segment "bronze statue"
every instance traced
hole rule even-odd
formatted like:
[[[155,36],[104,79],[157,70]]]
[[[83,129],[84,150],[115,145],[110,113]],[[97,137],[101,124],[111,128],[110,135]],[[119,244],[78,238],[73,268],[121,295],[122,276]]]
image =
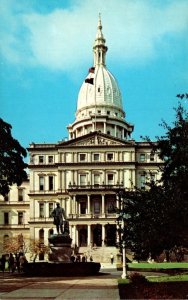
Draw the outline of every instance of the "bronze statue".
[[[65,211],[62,207],[61,208],[59,203],[56,203],[57,207],[52,211],[52,214],[51,214],[54,219],[54,225],[56,225],[57,232],[59,235],[60,231],[62,235],[63,234],[65,230],[63,230],[63,224],[65,228],[65,223],[67,224]]]

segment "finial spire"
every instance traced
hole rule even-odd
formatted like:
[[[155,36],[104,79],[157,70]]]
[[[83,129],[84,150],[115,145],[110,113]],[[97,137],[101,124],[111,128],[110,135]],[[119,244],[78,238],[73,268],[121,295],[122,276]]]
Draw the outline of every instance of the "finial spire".
[[[101,16],[101,13],[99,13],[98,22],[98,29],[100,29],[101,31],[102,27]]]
[[[96,37],[93,49],[94,53],[94,66],[99,65],[104,65],[105,67],[105,59],[106,53],[108,48],[106,47],[105,42],[106,42],[103,35],[102,30],[101,14],[99,13],[98,21],[98,25],[97,30]]]

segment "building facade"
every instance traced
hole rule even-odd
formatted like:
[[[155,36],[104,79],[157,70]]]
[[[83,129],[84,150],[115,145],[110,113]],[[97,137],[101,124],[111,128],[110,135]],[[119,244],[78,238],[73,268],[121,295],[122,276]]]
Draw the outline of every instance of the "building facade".
[[[122,104],[122,96],[116,80],[106,66],[106,59],[107,47],[102,31],[101,19],[99,17],[97,32],[93,48],[94,64],[90,69],[81,87],[78,95],[76,115],[75,121],[68,126],[69,140],[51,144],[31,144],[28,150],[30,154],[30,233],[33,238],[38,238],[42,235],[46,244],[52,231],[52,219],[50,215],[57,201],[65,210],[70,226],[70,234],[74,244],[80,247],[98,246],[96,247],[114,246],[118,238],[116,234],[116,216],[115,209],[118,205],[116,195],[120,188],[132,189],[136,186],[143,189],[148,178],[156,179],[160,178],[159,167],[161,163],[157,154],[152,153],[150,145],[145,142],[137,142],[131,139],[131,134],[135,126],[126,121],[125,114]]]
[[[29,179],[24,181],[19,188],[16,184],[10,187],[10,192],[4,197],[0,194],[0,254],[8,252],[7,246],[6,242],[10,243],[12,247],[8,247],[11,253],[13,251],[18,252],[23,250],[23,244],[24,240],[29,242],[30,234],[29,222],[30,214],[29,185]]]
[[[58,201],[64,209],[70,226],[70,235],[75,246],[80,247],[114,247],[118,239],[116,228],[116,217],[115,207],[119,206],[116,197],[118,191],[123,188],[132,189],[136,187],[145,188],[146,181],[151,178],[156,180],[160,178],[159,167],[162,163],[157,154],[152,152],[151,147],[148,142],[137,142],[131,138],[134,126],[127,122],[125,112],[123,108],[121,92],[115,78],[106,67],[106,54],[108,49],[102,30],[101,20],[99,17],[97,32],[93,48],[94,63],[83,82],[78,95],[77,106],[75,121],[67,127],[70,139],[51,144],[33,143],[27,148],[30,156],[29,168],[30,176],[29,182],[23,184],[20,188],[14,187],[10,192],[10,200],[0,199],[1,212],[0,217],[2,238],[15,234],[27,236],[32,240],[42,240],[47,246],[49,236],[55,232],[51,213]],[[24,190],[24,198],[23,202],[19,197]]]

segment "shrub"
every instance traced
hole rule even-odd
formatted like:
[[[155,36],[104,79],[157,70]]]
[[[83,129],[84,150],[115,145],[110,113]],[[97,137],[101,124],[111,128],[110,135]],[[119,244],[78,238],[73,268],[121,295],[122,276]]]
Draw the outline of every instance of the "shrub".
[[[135,284],[141,284],[148,283],[148,281],[145,276],[140,274],[136,272],[134,274],[133,272],[130,276],[130,281]]]

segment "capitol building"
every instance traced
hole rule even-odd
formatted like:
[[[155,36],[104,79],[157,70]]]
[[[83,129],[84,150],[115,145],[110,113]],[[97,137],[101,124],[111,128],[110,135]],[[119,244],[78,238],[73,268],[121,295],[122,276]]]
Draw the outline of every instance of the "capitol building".
[[[107,48],[106,41],[103,34],[101,20],[99,16],[97,31],[93,47],[93,66],[88,67],[88,75],[84,79],[78,94],[76,113],[74,122],[67,126],[69,138],[58,143],[31,143],[28,149],[30,158],[29,167],[29,180],[18,187],[12,186],[7,199],[0,197],[0,235],[1,239],[21,234],[23,238],[40,239],[47,245],[49,236],[56,231],[51,214],[58,201],[64,209],[69,222],[72,245],[77,247],[81,253],[93,247],[103,250],[109,248],[111,252],[115,251],[118,238],[116,227],[116,213],[115,209],[118,205],[117,193],[121,189],[133,189],[137,187],[143,189],[148,178],[155,180],[160,178],[159,168],[162,163],[157,154],[152,152],[149,142],[138,142],[132,139],[131,135],[134,129],[133,125],[128,122],[123,104],[121,92],[116,79],[108,69],[106,64]]]

